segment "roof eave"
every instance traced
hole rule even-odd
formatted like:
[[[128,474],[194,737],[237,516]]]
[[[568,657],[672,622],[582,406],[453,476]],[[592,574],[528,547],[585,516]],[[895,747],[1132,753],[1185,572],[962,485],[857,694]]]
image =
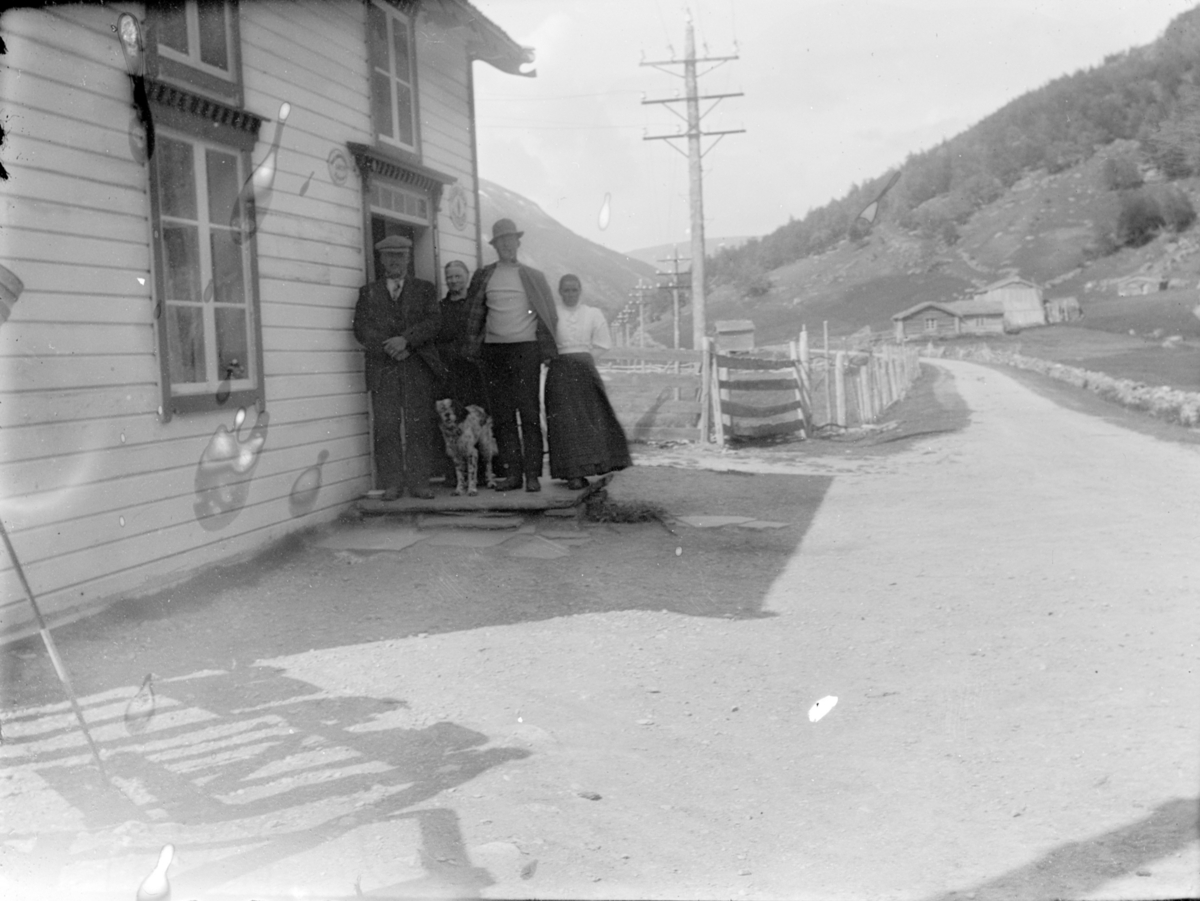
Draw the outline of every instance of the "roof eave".
[[[945,305],[934,301],[922,301],[895,314],[891,317],[893,321],[899,321],[925,309],[930,308],[935,308],[953,315],[953,311],[949,310]]]
[[[424,0],[421,7],[424,13],[442,24],[466,28],[471,33],[466,45],[469,58],[484,62],[505,73],[526,77],[536,77],[536,69],[528,68],[534,61],[535,54],[534,49],[519,44],[467,0]]]

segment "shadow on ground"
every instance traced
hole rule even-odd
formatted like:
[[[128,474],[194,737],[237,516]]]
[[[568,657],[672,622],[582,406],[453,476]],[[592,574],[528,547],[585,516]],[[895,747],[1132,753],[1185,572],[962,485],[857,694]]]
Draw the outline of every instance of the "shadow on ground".
[[[305,855],[356,830],[411,819],[419,836],[415,847],[389,847],[387,854],[407,859],[396,871],[410,875],[393,887],[410,896],[439,886],[438,895],[474,896],[493,881],[486,870],[471,866],[454,811],[443,808],[414,808],[442,792],[463,785],[490,768],[530,756],[526,748],[489,746],[488,736],[447,721],[420,728],[403,728],[395,716],[408,705],[402,699],[330,696],[269,666],[187,676],[159,684],[155,712],[135,735],[120,719],[127,698],[85,698],[84,705],[105,754],[109,775],[120,789],[102,779],[94,766],[78,766],[83,739],[72,716],[38,711],[6,719],[5,762],[32,771],[84,816],[59,831],[9,832],[9,843],[33,842],[30,858],[46,874],[66,872],[65,867],[103,869],[109,858],[141,852],[152,857],[166,840],[154,824],[167,822],[181,858],[172,873],[180,892],[205,892],[254,873],[257,879],[303,878]],[[371,861],[338,860],[346,876],[345,895],[352,898],[354,874]],[[77,840],[81,827],[92,837],[83,846]],[[121,825],[141,821],[134,833]],[[369,845],[360,837],[353,847]]]
[[[582,525],[566,557],[543,559],[511,556],[504,544],[486,548],[439,546],[427,540],[398,552],[350,553],[316,547],[312,535],[296,537],[249,563],[209,571],[169,591],[117,603],[96,616],[55,629],[57,645],[85,706],[109,705],[95,731],[114,776],[146,793],[138,805],[104,782],[91,763],[52,668],[36,636],[5,648],[5,754],[30,767],[72,806],[86,812],[86,833],[111,832],[128,821],[147,822],[147,850],[154,821],[177,823],[196,834],[191,853],[206,861],[185,871],[196,892],[296,859],[364,825],[415,817],[422,835],[437,833],[438,854],[421,838],[421,865],[409,879],[433,879],[439,895],[470,896],[492,882],[488,872],[471,867],[451,810],[413,808],[491,768],[529,755],[525,748],[489,746],[489,737],[448,721],[411,729],[404,725],[404,699],[387,697],[394,689],[382,684],[377,697],[330,697],[255,661],[388,639],[618,611],[662,611],[727,620],[764,617],[763,598],[801,543],[832,482],[829,477],[712,473],[645,467],[623,471],[609,491],[615,502],[633,497],[667,509],[664,522]],[[120,711],[148,672],[154,673],[163,706],[153,729],[135,737],[125,731]],[[17,838],[34,843],[30,857],[51,867],[56,859],[80,862],[76,827]],[[733,514],[784,523],[779,529],[693,528],[673,518],[697,514]],[[313,814],[313,809],[361,794],[368,802],[331,817]],[[545,517],[531,521],[548,534],[576,529],[574,521]],[[44,728],[45,712],[27,710],[39,704],[54,704],[53,735],[21,733]],[[97,867],[112,848],[101,844],[90,852]],[[465,660],[446,660],[448,668],[469,665]]]
[[[1063,844],[1038,859],[987,882],[970,888],[938,895],[928,901],[959,901],[968,895],[975,901],[1018,898],[1077,898],[1094,891],[1106,883],[1134,873],[1146,865],[1180,850],[1200,836],[1200,798],[1177,798],[1160,805],[1146,817],[1096,837]]]
[[[312,535],[292,538],[248,563],[210,570],[175,588],[146,597],[126,599],[89,618],[56,628],[55,638],[80,695],[140,684],[145,672],[174,676],[209,669],[232,670],[237,666],[314,649],[585,614],[627,610],[670,611],[693,616],[741,619],[764,616],[763,597],[800,545],[833,479],[827,476],[749,475],[637,467],[618,474],[609,497],[653,502],[670,515],[731,514],[785,523],[780,529],[699,528],[659,522],[587,525],[564,558],[539,560],[510,555],[511,541],[491,548],[436,546],[427,540],[398,552],[346,553],[314,546]],[[36,635],[8,647],[3,664],[10,705],[60,702],[63,692]],[[530,521],[549,534],[575,528],[575,522],[542,517]],[[401,520],[395,528],[413,528]]]

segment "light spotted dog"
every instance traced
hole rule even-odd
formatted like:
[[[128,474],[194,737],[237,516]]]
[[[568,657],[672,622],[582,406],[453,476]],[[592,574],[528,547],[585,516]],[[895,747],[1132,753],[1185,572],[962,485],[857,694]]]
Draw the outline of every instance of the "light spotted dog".
[[[498,452],[493,433],[492,420],[483,408],[476,405],[463,406],[449,397],[436,401],[436,408],[447,454],[454,463],[456,472],[456,486],[453,494],[462,495],[465,487],[467,495],[474,496],[478,494],[478,475],[480,456],[484,462],[485,484],[492,488],[496,482],[493,470],[493,459]]]

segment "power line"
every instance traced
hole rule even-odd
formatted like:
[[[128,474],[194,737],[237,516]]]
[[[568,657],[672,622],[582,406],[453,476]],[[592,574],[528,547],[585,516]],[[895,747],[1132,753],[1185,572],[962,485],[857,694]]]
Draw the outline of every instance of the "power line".
[[[639,94],[643,92],[633,89],[562,95],[547,95],[535,97],[505,96],[488,96],[480,95],[476,97],[476,101],[526,102],[561,99],[574,99],[578,98],[608,96],[628,94]]]
[[[519,128],[533,130],[590,130],[613,129],[637,129],[644,130],[645,126],[641,124],[633,125],[603,125],[589,124],[567,125],[540,125],[519,123],[509,124],[496,124],[486,120],[480,120],[477,124],[481,127],[504,129]]]
[[[668,28],[659,3],[659,0],[655,0],[655,4],[659,17],[661,23],[664,30],[664,34],[668,48],[671,52],[673,57],[674,51],[671,42],[670,32]]]
[[[672,148],[684,154],[689,159],[689,202],[691,217],[692,264],[691,268],[693,323],[693,349],[702,349],[706,338],[704,267],[705,251],[702,176],[702,158],[707,151],[700,146],[704,137],[717,137],[709,150],[727,134],[743,133],[745,129],[705,131],[700,121],[724,98],[742,96],[741,92],[701,95],[698,86],[697,63],[715,63],[717,67],[738,56],[710,56],[706,49],[704,58],[696,55],[693,20],[688,15],[685,34],[685,53],[683,58],[655,61],[642,61],[641,66],[650,66],[665,71],[668,66],[683,66],[686,96],[642,101],[642,105],[686,102],[686,116],[667,106],[665,107],[686,122],[687,130],[669,134],[643,136],[643,140],[672,140],[686,138],[688,148],[686,153],[671,143]],[[715,101],[702,113],[700,109],[701,100]]]

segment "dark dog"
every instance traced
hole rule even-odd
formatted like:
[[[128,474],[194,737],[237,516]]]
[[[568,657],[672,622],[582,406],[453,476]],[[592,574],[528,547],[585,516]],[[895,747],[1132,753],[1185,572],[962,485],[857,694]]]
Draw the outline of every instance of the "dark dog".
[[[452,399],[446,398],[436,402],[439,424],[444,440],[447,454],[454,463],[456,472],[456,486],[453,494],[460,495],[465,491],[470,497],[478,494],[478,475],[480,456],[484,462],[485,483],[492,488],[496,482],[493,470],[493,459],[498,452],[493,433],[492,421],[484,409],[476,405],[464,407]]]

